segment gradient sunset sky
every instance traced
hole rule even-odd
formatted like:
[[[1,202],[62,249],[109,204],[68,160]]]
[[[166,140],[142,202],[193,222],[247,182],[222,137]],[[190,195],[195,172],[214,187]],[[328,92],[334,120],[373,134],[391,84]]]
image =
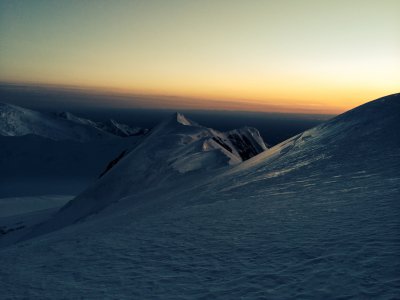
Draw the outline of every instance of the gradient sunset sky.
[[[220,109],[266,110],[289,111],[338,113],[373,99],[400,91],[400,0],[313,1],[309,0],[251,1],[220,0],[206,1],[144,0],[88,1],[78,0],[52,1],[36,0],[32,1],[0,0],[0,82],[66,85],[117,92],[159,96],[159,106],[163,107],[162,96],[177,96],[176,107],[182,100],[190,108],[191,98],[196,98],[196,108],[210,108],[217,99]]]

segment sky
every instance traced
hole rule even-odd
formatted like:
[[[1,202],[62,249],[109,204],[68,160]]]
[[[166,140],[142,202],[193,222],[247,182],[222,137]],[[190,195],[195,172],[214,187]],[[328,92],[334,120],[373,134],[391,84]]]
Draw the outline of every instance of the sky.
[[[379,97],[400,91],[400,0],[354,0],[350,1],[300,0],[260,1],[212,0],[194,1],[164,0],[117,0],[111,1],[95,0],[36,1],[0,0],[0,82],[52,85],[145,96],[158,98],[156,106],[171,105],[166,99],[175,99],[172,106],[242,110],[318,113],[338,113]]]

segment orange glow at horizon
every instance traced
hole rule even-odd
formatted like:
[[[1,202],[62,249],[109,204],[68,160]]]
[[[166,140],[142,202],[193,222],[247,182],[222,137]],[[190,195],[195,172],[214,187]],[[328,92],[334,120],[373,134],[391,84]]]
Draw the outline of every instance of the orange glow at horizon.
[[[146,90],[142,90],[117,87],[109,87],[89,85],[64,85],[53,82],[49,84],[44,84],[36,82],[20,82],[15,84],[23,86],[59,88],[82,93],[87,93],[104,97],[108,95],[112,99],[118,99],[118,101],[113,100],[112,106],[122,108],[148,108],[161,109],[159,108],[172,109],[225,110],[263,112],[272,112],[306,114],[318,114],[337,115],[362,104],[390,94],[375,93],[370,90],[363,89],[364,94],[356,90],[350,92],[348,89],[341,94],[335,89],[335,97],[328,98],[330,90],[326,90],[327,94],[322,94],[318,96],[315,92],[308,98],[287,99],[281,98],[281,91],[278,96],[269,95],[262,97],[246,98],[234,93],[230,97],[226,97],[228,93],[223,92],[219,95],[215,93],[181,94],[171,93],[169,88],[167,91]],[[138,97],[142,100],[140,106],[135,102]],[[329,102],[329,107],[326,102],[319,100],[322,99]],[[136,99],[131,102],[130,99]]]
[[[237,1],[217,0],[205,3],[195,1],[159,0],[140,2],[124,0],[116,2],[99,0],[94,2],[31,1],[18,6],[18,1],[0,2],[0,36],[2,40],[0,56],[0,81],[7,82],[67,85],[89,89],[157,97],[150,105],[161,108],[166,107],[206,109],[217,109],[337,114],[374,99],[400,91],[400,22],[397,13],[400,9],[400,1],[384,0],[373,3],[360,0],[325,2],[309,0],[299,1]]]

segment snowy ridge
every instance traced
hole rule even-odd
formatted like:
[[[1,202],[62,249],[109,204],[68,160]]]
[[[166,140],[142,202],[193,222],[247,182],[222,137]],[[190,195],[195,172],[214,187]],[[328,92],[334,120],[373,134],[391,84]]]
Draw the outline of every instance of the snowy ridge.
[[[72,140],[84,142],[87,141],[144,134],[146,130],[139,128],[132,128],[127,125],[120,124],[113,120],[105,123],[97,122],[78,117],[68,112],[53,114],[47,114],[9,104],[0,103],[0,135],[5,136],[21,136],[31,134],[55,140]]]
[[[62,112],[58,113],[55,113],[54,115],[62,118],[72,122],[84,125],[93,126],[91,127],[96,127],[96,122],[76,116],[69,112]]]
[[[44,229],[37,229],[37,232],[51,230],[55,228],[62,227],[97,213],[102,210],[127,196],[152,190],[167,188],[181,184],[189,179],[193,180],[229,166],[237,164],[243,161],[241,155],[255,155],[265,150],[265,145],[257,130],[253,128],[246,128],[226,133],[219,132],[202,126],[188,119],[181,114],[175,113],[157,126],[150,133],[139,145],[128,153],[118,157],[112,165],[97,182],[63,208],[57,216],[47,224],[40,225]]]
[[[105,132],[110,133],[116,136],[125,137],[144,134],[149,130],[138,127],[132,127],[128,125],[119,123],[115,120],[111,119],[105,122],[96,122],[86,119],[78,117],[68,112],[63,112],[61,113],[55,114],[60,117],[76,123],[93,127]]]
[[[19,136],[33,134],[55,140],[64,140],[68,139],[72,140],[85,141],[92,139],[97,139],[101,138],[112,137],[109,133],[104,132],[81,122],[73,122],[50,114],[46,114],[23,108],[17,106],[5,104],[0,104],[0,135],[7,136]]]
[[[142,135],[146,134],[149,130],[138,127],[132,127],[128,125],[119,123],[116,121],[112,119],[111,119],[106,122],[98,122],[96,123],[96,127],[102,130],[113,134],[117,136],[125,137]]]

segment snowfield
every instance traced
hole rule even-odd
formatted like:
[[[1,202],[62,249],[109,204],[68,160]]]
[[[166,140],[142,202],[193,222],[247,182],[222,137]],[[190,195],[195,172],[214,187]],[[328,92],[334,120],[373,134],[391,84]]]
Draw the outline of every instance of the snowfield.
[[[27,197],[20,197],[0,198],[0,218],[18,215],[51,208],[59,208],[67,202],[73,198],[73,196],[65,195],[41,195],[43,196]]]
[[[290,139],[243,162],[236,145],[224,134],[202,127],[179,115],[161,124],[101,178],[57,212],[50,212],[43,222],[17,231],[19,243],[9,243],[0,250],[0,291],[4,299],[210,299],[397,299],[400,292],[400,96],[396,94],[370,102]],[[230,152],[225,146],[233,147]]]

